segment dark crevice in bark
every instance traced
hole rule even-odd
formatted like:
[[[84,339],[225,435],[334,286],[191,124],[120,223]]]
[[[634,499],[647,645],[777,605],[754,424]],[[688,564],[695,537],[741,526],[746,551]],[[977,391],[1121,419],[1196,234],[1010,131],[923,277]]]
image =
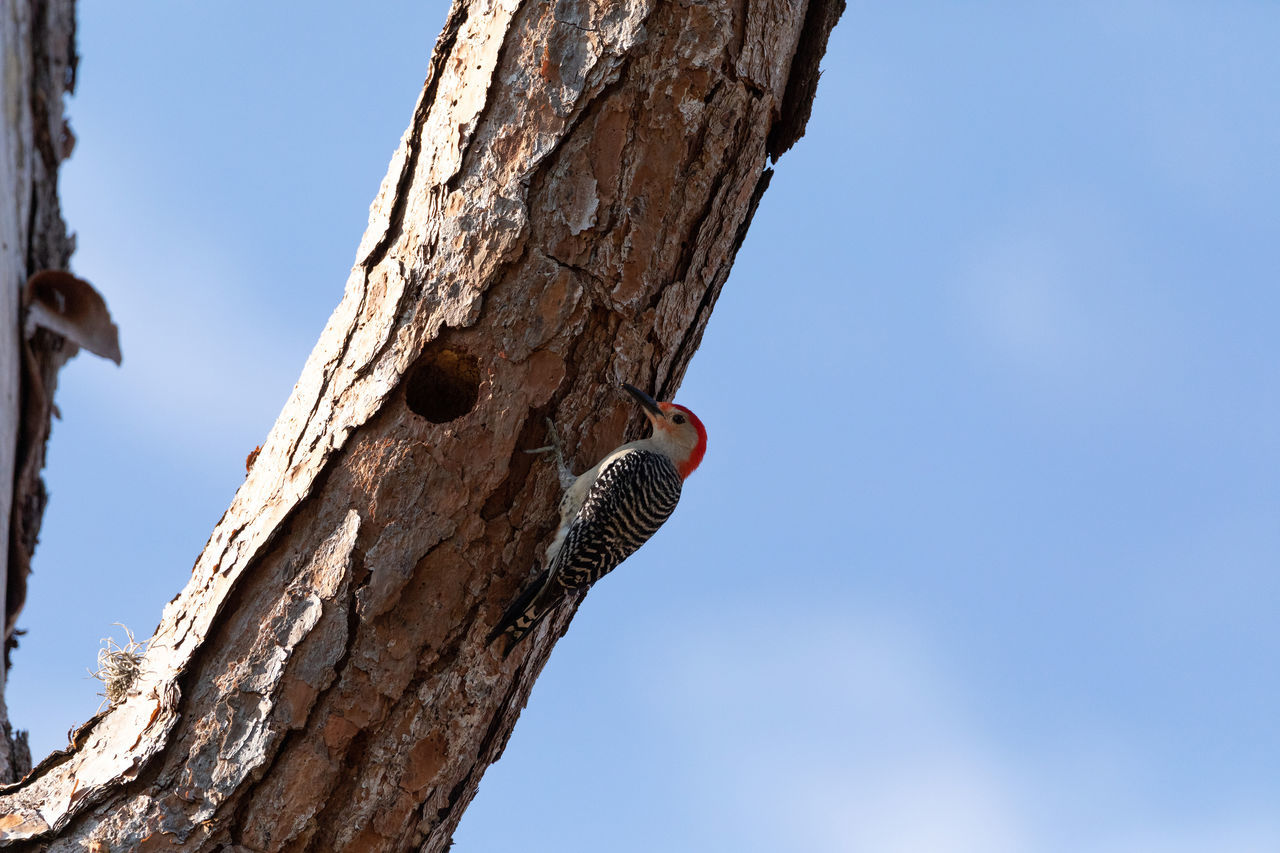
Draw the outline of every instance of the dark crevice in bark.
[[[765,168],[757,182],[749,201],[745,217],[738,227],[726,267],[727,270],[736,259],[736,256],[744,241],[751,223],[757,211],[763,196],[770,184],[774,173],[774,168]]]
[[[681,164],[680,172],[687,175],[698,161],[703,152],[710,123],[710,118],[708,114],[699,125],[693,138],[687,147],[687,153]],[[724,86],[724,76],[718,76],[703,99],[703,103],[713,109],[712,105]]]
[[[470,3],[458,0],[451,7],[449,16],[438,39],[429,64],[428,75],[412,120],[404,166],[398,178],[386,229],[381,237],[361,262],[366,277],[377,266],[403,231],[403,222],[407,206],[408,188],[415,172],[420,151],[422,130],[433,106],[442,71],[456,44],[458,33],[468,17]]]
[[[820,76],[820,61],[825,54],[830,34],[845,9],[845,0],[810,0],[788,76],[779,117],[770,130],[766,145],[770,160],[774,163],[803,136],[810,116]]]
[[[51,10],[49,4],[43,0],[32,0],[30,7],[31,11],[30,42],[32,54],[32,86],[30,102],[34,137],[34,149],[38,152],[45,168],[55,175],[60,161],[49,130],[52,123],[50,97],[56,90],[59,98],[65,87],[65,80],[60,86],[52,80],[56,57],[47,50],[49,43],[48,17]],[[61,113],[60,101],[56,112]],[[28,266],[33,272],[38,267]],[[33,238],[36,232],[29,232]]]
[[[624,54],[621,58],[615,73],[606,77],[597,93],[585,96],[581,106],[567,118],[565,125],[554,145],[542,154],[530,170],[522,177],[521,182],[530,188],[526,198],[532,202],[543,195],[547,175],[558,164],[560,152],[570,140],[574,139],[578,130],[587,120],[596,116],[604,104],[608,103],[614,94],[627,88],[627,77],[630,67],[630,58]],[[539,238],[543,236],[538,229],[533,234]]]
[[[307,740],[317,713],[330,693],[341,686],[342,678],[359,637],[358,631],[360,622],[358,592],[368,584],[370,573],[364,563],[364,549],[357,546],[351,553],[346,604],[347,635],[342,653],[332,667],[333,677],[326,687],[318,691],[309,708],[301,726],[286,730],[269,758],[237,792],[232,814],[227,823],[227,832],[236,844],[242,844],[246,818],[255,801],[255,794],[270,777],[280,761],[298,740]]]
[[[323,368],[321,381],[312,404],[286,455],[286,468],[292,469],[296,465],[301,443],[318,412],[322,403],[326,398],[324,393],[328,388],[334,374],[342,362],[342,356],[348,351],[351,335],[356,331],[352,328],[347,330],[347,334],[342,343],[339,354]],[[367,276],[362,283],[361,297],[357,309],[357,316],[364,306],[368,291]],[[311,440],[306,452],[314,449],[318,437]],[[229,536],[228,545],[232,541]]]
[[[680,340],[667,375],[661,384],[660,399],[670,399],[683,377],[684,372],[699,344],[708,318],[722,289],[762,198],[769,185],[774,173],[773,168],[766,168],[762,173],[751,196],[746,215],[737,230],[731,252],[723,268],[725,272],[706,289],[695,312],[693,321]]]
[[[429,826],[428,833],[440,827],[451,823],[450,836],[461,818],[459,807],[468,788],[478,787],[477,773],[482,774],[498,757],[489,758],[491,749],[501,735],[502,741],[498,748],[499,756],[514,727],[514,722],[507,719],[506,711],[512,707],[518,695],[522,692],[528,686],[532,684],[532,678],[526,683],[524,676],[526,671],[523,666],[519,675],[513,679],[481,740],[477,753],[480,760],[471,766],[466,774],[451,788],[444,806],[437,809],[433,821],[426,813],[427,804],[425,800],[419,812],[421,816],[419,823],[428,822]]]
[[[616,336],[620,321],[618,314],[603,305],[586,302],[587,317],[586,328],[600,331],[605,340]],[[577,365],[590,363],[585,354],[600,343],[589,334],[580,334],[573,339],[565,359],[566,365]],[[565,380],[562,384],[562,393],[558,392],[561,398],[568,395],[581,378],[581,374],[576,371],[572,374],[566,374]],[[562,440],[566,440],[565,455],[566,462],[573,469],[576,455],[570,447],[581,444],[581,437],[575,442],[562,434]],[[552,407],[553,417],[559,407]],[[586,466],[576,470],[585,470]]]
[[[525,452],[525,448],[538,447],[539,436],[545,433],[545,418],[549,416],[551,409],[545,405],[529,412],[516,440],[514,454],[508,465],[508,471],[502,482],[486,499],[480,511],[481,518],[487,522],[495,519],[509,512],[517,495],[523,492],[536,460],[536,455]]]
[[[696,227],[681,243],[681,250],[677,258],[670,277],[670,283],[687,283],[685,280],[692,266],[693,260],[702,244],[701,240],[704,230],[712,218],[712,213],[720,202],[727,174],[721,170],[713,180],[707,200],[695,219]],[[665,293],[665,289],[659,289],[651,298],[647,307],[651,309],[656,309]],[[663,396],[658,398],[665,400],[670,398]]]
[[[733,16],[733,34],[727,42],[725,47],[726,63],[731,67],[735,66],[741,56],[742,51],[745,44],[746,26],[750,10],[751,0],[746,0],[743,5],[743,14]]]
[[[34,234],[38,227],[38,215],[40,208],[40,198],[38,185],[33,181],[28,202],[26,234],[30,235]],[[44,268],[36,265],[40,262],[34,257],[35,251],[35,241],[30,239],[27,246],[26,267],[29,274]]]
[[[445,806],[438,808],[432,821],[427,812],[427,802],[423,803],[421,824],[426,823],[429,827],[424,835],[429,840],[443,828],[449,835],[434,849],[446,849],[465,809],[475,794],[484,772],[500,758],[512,734],[520,712],[527,705],[534,683],[548,661],[552,647],[566,633],[574,615],[587,595],[583,590],[565,598],[543,621],[550,626],[548,640],[540,645],[527,639],[522,647],[525,656],[512,675],[510,684],[500,703],[496,705],[491,720],[474,752],[475,760],[467,767],[465,775],[450,789]]]
[[[62,219],[57,191],[58,173],[64,147],[53,138],[53,126],[63,127],[63,94],[70,90],[69,67],[76,61],[73,3],[56,0],[30,0],[31,89],[29,95],[33,135],[33,148],[40,155],[33,165],[33,193],[30,212],[33,218],[28,231],[27,271],[32,273],[45,269],[65,269],[74,248],[74,238],[69,237]],[[60,29],[64,30],[65,42],[52,38]]]
[[[388,327],[388,332],[371,355],[354,370],[351,386],[371,375],[381,362],[383,357],[395,342],[395,333],[391,330],[401,328],[404,320],[413,308],[421,303],[421,290],[424,283],[411,276],[405,276],[405,281],[394,310],[395,324]],[[345,363],[350,341],[350,335],[344,343],[338,363]],[[368,293],[369,283],[366,277],[364,294]]]
[[[341,823],[343,809],[349,809],[357,786],[356,780],[357,774],[353,773],[330,789],[322,807],[315,812],[312,821],[321,829],[314,833],[302,849],[306,853],[322,853],[332,845],[333,838],[324,834],[324,828]],[[353,768],[364,766],[370,741],[376,734],[376,723],[358,730],[340,756],[336,756],[336,762],[340,767]]]
[[[321,807],[314,812],[311,822],[319,828],[303,849],[307,851],[328,849],[323,844],[330,843],[348,821],[347,814],[357,786],[366,776],[365,770],[370,760],[370,752],[377,746],[381,728],[390,720],[402,718],[408,707],[419,705],[418,693],[423,684],[454,667],[464,642],[476,621],[481,605],[477,601],[455,626],[435,652],[435,660],[424,667],[420,667],[399,693],[399,697],[387,703],[387,698],[380,693],[377,698],[380,707],[373,723],[358,732],[341,756],[335,759],[334,764],[347,770],[346,776],[330,787]],[[337,678],[329,689],[341,688],[341,678]],[[420,661],[426,650],[420,648],[417,653]]]
[[[520,31],[519,20],[529,6],[528,0],[522,0],[511,16],[511,24],[504,29],[502,42],[498,48],[491,77],[485,92],[485,101],[472,123],[459,160],[459,165],[456,171],[445,180],[445,187],[451,192],[457,189],[470,166],[474,140],[481,135],[493,103],[492,95],[495,79],[500,77],[507,59],[507,55],[514,33]]]
[[[731,80],[741,86],[757,101],[774,98],[773,93],[767,89],[754,79],[739,72],[736,63],[727,63],[722,70],[726,78]]]
[[[704,230],[711,220],[712,213],[721,200],[726,176],[722,171],[713,181],[707,202],[696,218],[697,228],[682,245],[682,250],[678,258],[671,278],[673,282],[686,282],[695,255],[700,246]],[[657,308],[656,300],[651,307]]]
[[[618,64],[596,84],[599,88],[594,94],[587,95],[585,85],[580,105],[569,116],[562,131],[553,146],[545,152],[522,178],[521,182],[528,188],[526,207],[530,206],[543,196],[547,177],[559,163],[559,155],[569,141],[575,138],[579,130],[588,120],[596,117],[615,95],[627,92],[636,46],[614,58]],[[608,283],[603,277],[582,267],[570,264],[552,255],[546,244],[545,236],[536,217],[531,217],[531,239],[545,256],[563,267],[585,274],[592,283],[598,285],[600,302],[608,303]],[[624,177],[625,153],[631,146],[639,108],[638,99],[631,98],[630,122],[627,126],[628,142],[622,147],[624,162],[618,170],[614,195],[615,200],[604,222],[598,211],[595,230],[610,229],[619,216],[615,206],[620,203],[624,195],[620,190]],[[643,29],[648,23],[657,4],[651,4],[638,28]],[[597,67],[605,62],[605,57],[597,61]]]
[[[584,291],[594,290],[598,301],[604,302],[608,297],[608,282],[592,271],[585,267],[567,262],[549,253],[542,253],[546,258],[562,268],[584,277],[592,287],[584,287]]]

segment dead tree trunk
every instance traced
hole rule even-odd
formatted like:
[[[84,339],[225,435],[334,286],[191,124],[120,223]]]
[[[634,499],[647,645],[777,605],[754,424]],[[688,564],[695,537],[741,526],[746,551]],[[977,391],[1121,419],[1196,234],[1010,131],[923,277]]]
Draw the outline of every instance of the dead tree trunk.
[[[485,636],[531,574],[555,522],[558,488],[553,468],[521,451],[544,443],[546,415],[560,423],[579,471],[641,424],[615,386],[625,379],[669,398],[678,387],[771,172],[764,167],[803,133],[829,31],[843,7],[841,0],[786,3],[522,2],[518,0],[458,0],[448,17],[412,120],[377,198],[345,293],[241,489],[200,555],[187,588],[168,605],[135,687],[120,704],[86,724],[69,750],[53,755],[0,797],[0,841],[52,850],[401,850],[444,850],[486,767],[499,756],[537,675],[573,613],[559,612],[504,661]]]
[[[61,336],[40,328],[29,340],[20,323],[20,296],[28,277],[42,270],[65,270],[74,246],[60,215],[57,191],[58,168],[73,143],[63,118],[62,95],[74,87],[74,0],[7,0],[0,8],[0,74],[3,78],[3,119],[0,128],[0,485],[0,564],[5,583],[0,584],[0,612],[4,613],[3,653],[0,657],[0,782],[12,782],[31,769],[24,734],[13,733],[2,696],[11,652],[16,643],[16,621],[25,601],[28,571],[46,498],[41,477],[57,370],[78,348]]]

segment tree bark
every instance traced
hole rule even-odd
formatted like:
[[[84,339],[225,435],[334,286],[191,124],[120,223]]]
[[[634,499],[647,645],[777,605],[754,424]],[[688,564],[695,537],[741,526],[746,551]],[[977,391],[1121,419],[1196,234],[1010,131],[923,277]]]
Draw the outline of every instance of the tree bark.
[[[44,760],[25,781],[0,793],[0,843],[52,850],[444,850],[486,767],[499,757],[540,669],[574,614],[559,611],[505,659],[485,638],[534,570],[557,519],[558,483],[552,466],[522,451],[545,443],[545,416],[557,421],[578,471],[642,426],[616,385],[625,379],[669,400],[680,383],[771,173],[765,162],[800,137],[830,29],[844,6],[841,0],[697,3],[459,0],[449,14],[412,120],[379,192],[344,295],[244,483],[201,554],[186,588],[169,604],[129,697],[77,731],[71,747]]]
[[[0,782],[12,782],[31,769],[24,733],[13,732],[3,700],[3,688],[16,638],[16,621],[26,597],[27,576],[46,499],[41,478],[57,371],[77,349],[60,336],[40,329],[29,340],[22,330],[20,296],[25,281],[38,270],[65,270],[74,246],[61,217],[57,191],[58,167],[70,150],[72,138],[63,118],[63,94],[74,86],[74,0],[13,0],[0,7],[0,71],[3,75],[3,123],[0,127],[0,484],[0,553],[5,581],[0,587],[0,610],[4,615],[3,653],[0,657]]]

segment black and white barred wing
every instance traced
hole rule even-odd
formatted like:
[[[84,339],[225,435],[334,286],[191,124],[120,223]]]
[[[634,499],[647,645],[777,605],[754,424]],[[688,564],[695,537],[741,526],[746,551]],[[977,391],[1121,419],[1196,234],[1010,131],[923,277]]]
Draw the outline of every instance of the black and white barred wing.
[[[560,585],[568,589],[576,589],[588,586],[613,569],[649,539],[673,512],[679,500],[682,479],[669,457],[647,450],[633,450],[617,458],[602,469],[570,527],[563,545],[556,557],[552,573]]]

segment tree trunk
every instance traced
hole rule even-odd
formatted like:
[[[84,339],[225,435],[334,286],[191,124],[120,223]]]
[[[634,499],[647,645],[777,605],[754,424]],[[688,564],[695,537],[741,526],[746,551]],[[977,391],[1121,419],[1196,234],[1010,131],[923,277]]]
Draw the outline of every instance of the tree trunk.
[[[802,134],[828,34],[843,7],[842,1],[697,3],[459,0],[451,10],[412,120],[380,190],[345,293],[245,481],[199,558],[188,586],[168,605],[132,691],[0,798],[0,842],[32,841],[53,850],[401,850],[444,850],[486,767],[498,758],[542,666],[573,615],[559,611],[505,659],[485,638],[533,572],[558,518],[555,467],[521,451],[545,443],[544,417],[555,418],[578,471],[642,426],[616,385],[625,379],[669,400],[681,381],[771,172],[764,167]]]
[[[49,429],[57,370],[77,349],[60,336],[41,329],[30,339],[24,334],[20,317],[20,293],[29,276],[44,269],[65,270],[74,246],[61,217],[57,193],[58,168],[73,143],[63,118],[63,94],[74,86],[74,0],[8,0],[0,8],[0,66],[3,76],[3,123],[0,127],[0,484],[0,554],[5,582],[0,587],[0,610],[4,615],[3,653],[0,657],[0,782],[12,782],[31,769],[24,733],[13,733],[2,697],[11,650],[16,646],[16,620],[25,600],[28,571],[46,498],[40,475]]]

